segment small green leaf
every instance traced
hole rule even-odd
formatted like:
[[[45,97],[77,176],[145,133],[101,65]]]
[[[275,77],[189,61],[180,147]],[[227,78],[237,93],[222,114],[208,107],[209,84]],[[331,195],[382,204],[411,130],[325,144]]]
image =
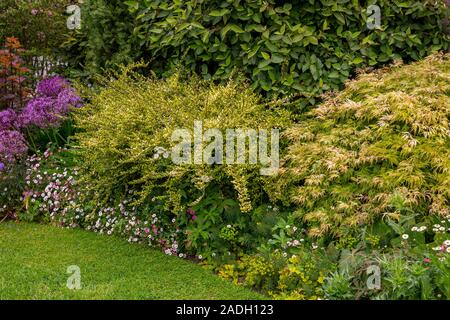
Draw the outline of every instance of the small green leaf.
[[[210,16],[217,17],[221,17],[231,12],[230,11],[230,10],[225,8],[221,10],[214,10],[209,13]]]
[[[277,54],[273,54],[271,60],[273,63],[277,63],[277,64],[282,62],[284,61],[284,57],[281,56]]]
[[[353,64],[362,64],[360,63],[364,62],[364,59],[362,57],[358,57],[354,59],[353,60]]]
[[[270,60],[270,55],[269,54],[265,52],[261,52],[262,57],[266,60]]]

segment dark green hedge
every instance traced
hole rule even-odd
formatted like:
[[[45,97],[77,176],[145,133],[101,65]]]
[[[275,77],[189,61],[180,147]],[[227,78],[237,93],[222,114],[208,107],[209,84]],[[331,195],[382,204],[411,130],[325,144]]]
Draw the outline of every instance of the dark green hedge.
[[[136,41],[136,37],[132,35],[135,23],[134,20],[136,15],[130,13],[128,5],[122,0],[85,0],[81,7],[82,11],[81,16],[81,31],[74,30],[64,46],[67,55],[66,59],[72,67],[67,71],[74,72],[68,75],[72,77],[88,77],[97,73],[103,73],[104,69],[114,68],[119,64],[127,64],[133,62],[142,56],[143,47],[139,47]]]
[[[351,0],[315,0],[291,1],[257,0],[244,1],[234,0],[195,0],[187,1],[135,0],[125,1],[87,0],[85,4],[83,19],[84,26],[78,46],[81,46],[82,60],[78,62],[86,66],[89,72],[99,72],[101,68],[142,58],[150,62],[150,68],[160,75],[164,75],[177,65],[186,66],[207,78],[227,80],[233,72],[239,71],[251,80],[253,88],[274,95],[294,95],[307,98],[311,104],[319,94],[327,90],[340,88],[344,81],[349,78],[357,67],[374,66],[399,58],[406,60],[416,60],[436,51],[447,47],[449,38],[442,29],[442,20],[445,16],[445,1],[425,0],[418,1],[402,0],[361,1]],[[382,27],[373,31],[367,28],[367,6],[377,4],[381,9]]]

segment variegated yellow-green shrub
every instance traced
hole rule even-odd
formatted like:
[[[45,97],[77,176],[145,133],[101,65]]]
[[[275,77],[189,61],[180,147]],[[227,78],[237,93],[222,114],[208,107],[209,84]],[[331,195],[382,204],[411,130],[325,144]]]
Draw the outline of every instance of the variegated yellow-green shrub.
[[[308,223],[310,235],[330,235],[341,236],[361,226],[387,216],[395,218],[403,214],[434,215],[445,216],[449,214],[450,178],[450,132],[449,128],[450,110],[450,55],[432,55],[420,62],[409,65],[398,64],[375,72],[359,75],[356,80],[347,83],[345,90],[333,95],[329,95],[324,103],[310,113],[307,118],[288,130],[286,135],[290,142],[288,155],[284,158],[281,173],[270,187],[272,197],[298,207],[296,216]]]
[[[89,197],[93,196],[96,201],[101,203],[121,200],[130,189],[139,194],[140,203],[156,198],[164,202],[167,210],[177,213],[188,205],[192,205],[208,195],[205,191],[209,186],[214,185],[225,192],[225,187],[234,190],[227,196],[238,198],[242,211],[247,212],[251,210],[253,201],[260,198],[263,177],[259,174],[259,166],[247,164],[238,165],[174,164],[168,154],[175,145],[171,138],[175,129],[184,129],[192,134],[195,121],[202,121],[203,133],[208,129],[219,129],[225,137],[226,129],[265,129],[280,128],[290,125],[289,115],[286,111],[272,110],[260,102],[260,97],[245,84],[231,81],[224,85],[216,85],[198,78],[184,79],[178,74],[164,80],[155,80],[138,75],[126,68],[123,73],[109,79],[100,79],[101,87],[97,93],[87,99],[91,101],[76,115],[76,121],[79,131],[75,137],[77,152],[83,167],[81,183],[85,183]],[[210,143],[205,141],[204,146]]]

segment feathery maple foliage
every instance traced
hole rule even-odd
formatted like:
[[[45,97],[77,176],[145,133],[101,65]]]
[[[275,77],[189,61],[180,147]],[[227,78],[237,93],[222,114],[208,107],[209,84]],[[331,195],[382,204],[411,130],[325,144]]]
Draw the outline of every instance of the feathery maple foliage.
[[[298,206],[297,216],[309,224],[310,234],[317,236],[328,234],[343,235],[362,225],[369,224],[382,217],[398,218],[401,214],[438,215],[445,216],[449,214],[450,180],[450,55],[435,54],[420,62],[404,66],[400,64],[371,73],[359,75],[357,79],[347,83],[345,91],[329,95],[324,103],[310,113],[306,120],[287,130],[286,135],[291,143],[288,154],[285,158],[281,174],[269,189],[273,197]]]

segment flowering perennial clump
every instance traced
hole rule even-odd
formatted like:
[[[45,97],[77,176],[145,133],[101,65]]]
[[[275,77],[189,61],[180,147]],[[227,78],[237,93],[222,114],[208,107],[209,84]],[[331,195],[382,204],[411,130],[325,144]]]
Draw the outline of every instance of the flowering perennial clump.
[[[0,131],[9,130],[16,128],[18,124],[17,123],[17,113],[12,109],[5,109],[7,110],[0,111]]]
[[[36,97],[30,100],[22,110],[16,110],[12,108],[8,108],[0,112],[0,162],[4,167],[6,163],[11,163],[25,154],[28,150],[26,140],[23,133],[35,127],[42,129],[58,126],[65,118],[72,107],[81,107],[82,103],[81,99],[76,93],[67,80],[59,76],[43,79],[38,85],[36,92]]]
[[[69,82],[65,79],[59,76],[56,76],[51,78],[45,79],[40,82],[37,87],[37,97],[29,101],[19,117],[21,126],[23,127],[30,126],[36,126],[40,128],[46,128],[52,126],[58,125],[61,121],[68,113],[71,107],[81,107],[81,99],[76,93],[74,89],[70,87]]]
[[[8,162],[12,162],[18,157],[22,155],[26,152],[28,148],[24,136],[20,132],[12,130],[4,130],[0,132],[0,161]]]
[[[64,90],[70,86],[70,84],[67,79],[64,78],[60,76],[55,76],[50,78],[44,79],[38,83],[36,91],[38,95],[43,96],[52,97],[56,97]]]
[[[68,168],[58,168],[51,171],[41,168],[42,164],[52,156],[52,152],[48,150],[42,155],[33,155],[27,158],[25,162],[26,163],[25,190],[21,199],[25,204],[26,210],[33,213],[32,216],[47,216],[52,221],[58,222],[62,226],[76,227],[79,225],[72,221],[66,224],[65,218],[71,210],[75,210],[75,201],[81,193],[74,188],[77,172],[75,169],[72,173]]]
[[[153,247],[160,247],[166,254],[187,257],[185,253],[181,252],[182,248],[179,244],[182,231],[178,225],[178,221],[174,218],[169,218],[155,210],[144,214],[132,204],[138,198],[135,191],[129,190],[125,199],[117,205],[104,206],[93,209],[90,204],[80,201],[80,185],[77,185],[78,171],[75,167],[70,169],[62,163],[52,163],[54,155],[49,149],[42,155],[34,155],[27,158],[26,162],[25,190],[21,199],[25,204],[28,216],[44,218],[61,227],[70,228],[80,227],[101,234],[114,235],[120,235],[127,238],[130,243],[143,243]],[[55,154],[59,154],[65,150],[59,150]]]

